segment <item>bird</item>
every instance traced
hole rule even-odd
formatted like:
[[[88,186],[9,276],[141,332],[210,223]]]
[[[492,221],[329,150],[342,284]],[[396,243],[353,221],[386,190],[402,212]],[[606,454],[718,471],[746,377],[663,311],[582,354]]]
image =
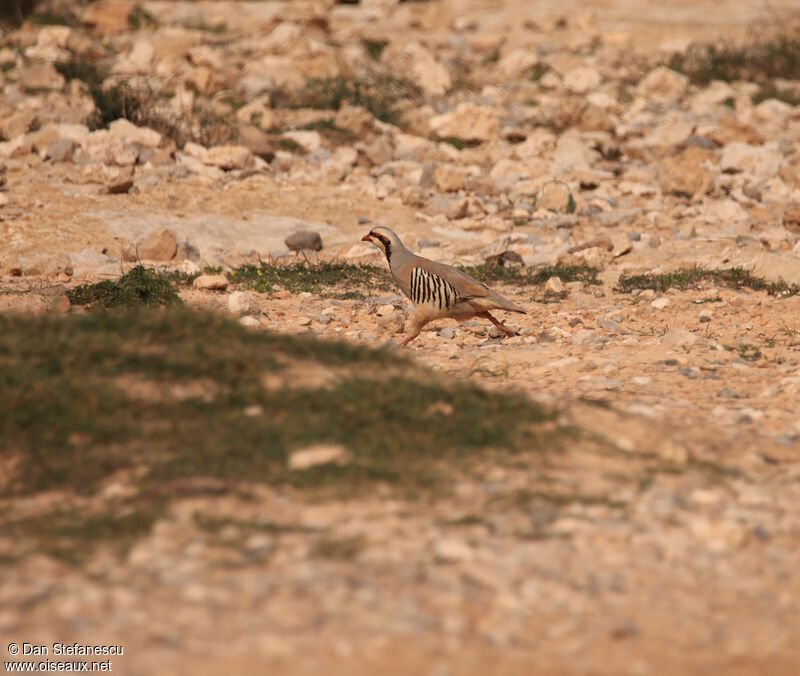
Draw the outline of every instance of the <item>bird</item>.
[[[385,254],[392,276],[402,291],[412,302],[415,312],[408,336],[399,345],[405,346],[420,334],[422,328],[431,321],[443,318],[450,318],[462,321],[474,317],[486,318],[507,336],[514,336],[514,332],[493,316],[489,311],[497,309],[526,314],[526,310],[492,290],[458,268],[421,257],[408,250],[395,232],[383,225],[372,228],[362,239],[378,247]]]

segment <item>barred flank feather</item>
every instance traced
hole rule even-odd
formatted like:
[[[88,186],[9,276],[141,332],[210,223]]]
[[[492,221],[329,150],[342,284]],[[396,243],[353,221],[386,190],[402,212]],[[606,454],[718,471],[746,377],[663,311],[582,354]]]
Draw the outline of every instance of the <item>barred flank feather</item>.
[[[429,304],[442,309],[449,309],[457,302],[457,293],[454,286],[441,277],[416,266],[411,272],[410,285],[410,298],[413,304]]]

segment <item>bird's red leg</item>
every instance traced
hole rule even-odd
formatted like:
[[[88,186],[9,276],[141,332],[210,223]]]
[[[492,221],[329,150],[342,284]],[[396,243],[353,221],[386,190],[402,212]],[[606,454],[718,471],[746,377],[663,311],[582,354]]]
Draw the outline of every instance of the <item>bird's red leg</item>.
[[[488,319],[501,331],[508,337],[516,335],[514,331],[513,331],[507,327],[501,322],[495,318],[492,314],[487,311],[480,315]]]
[[[419,316],[415,313],[415,314],[410,327],[407,327],[409,334],[406,338],[399,343],[399,346],[405,346],[418,336],[422,327],[426,322],[420,320]]]

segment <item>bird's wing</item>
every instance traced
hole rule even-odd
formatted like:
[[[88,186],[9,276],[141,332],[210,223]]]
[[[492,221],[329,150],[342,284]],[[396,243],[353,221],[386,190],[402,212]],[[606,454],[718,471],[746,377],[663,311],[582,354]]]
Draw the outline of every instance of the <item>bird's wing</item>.
[[[449,265],[425,259],[420,257],[415,262],[416,266],[422,268],[431,273],[441,277],[454,287],[459,297],[463,299],[492,297],[490,296],[497,295],[485,285],[459,269]]]
[[[431,273],[440,276],[454,288],[460,300],[467,301],[471,300],[480,301],[472,304],[478,309],[482,310],[494,307],[520,313],[527,313],[524,309],[491,289],[458,268],[445,264],[418,257],[415,264]]]

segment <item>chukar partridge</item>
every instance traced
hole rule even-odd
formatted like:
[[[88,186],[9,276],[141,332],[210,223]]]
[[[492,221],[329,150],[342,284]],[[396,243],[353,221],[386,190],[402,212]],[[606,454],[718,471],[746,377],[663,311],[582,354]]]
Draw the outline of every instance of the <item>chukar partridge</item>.
[[[443,318],[451,318],[461,321],[477,316],[489,320],[508,337],[515,334],[491,314],[490,310],[499,309],[526,314],[524,309],[493,291],[483,284],[455,267],[423,258],[414,254],[405,247],[399,237],[391,229],[380,226],[373,229],[361,239],[373,243],[384,252],[393,277],[403,292],[414,305],[415,313],[409,334],[399,345],[405,345],[418,336],[423,326],[433,320]]]

